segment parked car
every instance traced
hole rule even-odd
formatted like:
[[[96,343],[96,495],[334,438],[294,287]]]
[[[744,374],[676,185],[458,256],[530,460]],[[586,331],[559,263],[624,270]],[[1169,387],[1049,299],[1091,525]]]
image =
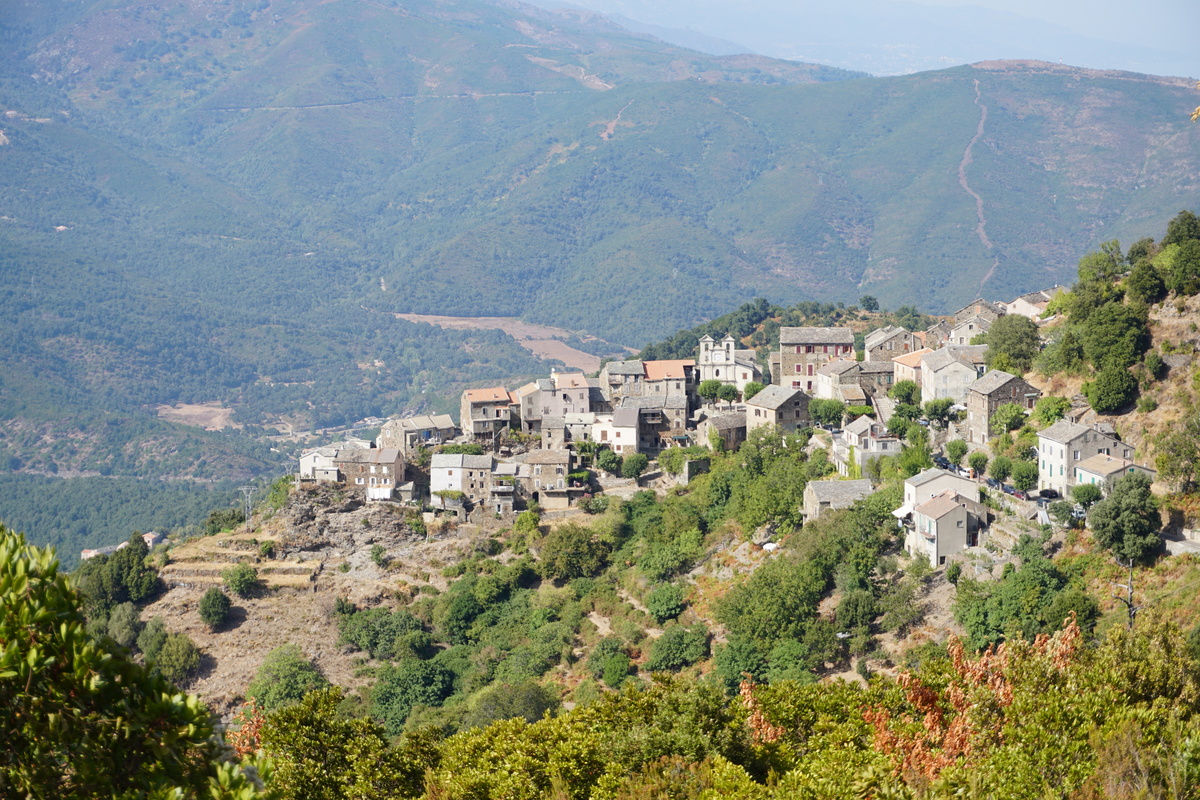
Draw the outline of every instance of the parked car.
[[[1040,497],[1052,500],[1057,499],[1061,497],[1060,493],[1056,490],[1049,488],[1040,491]]]
[[[1015,498],[1022,500],[1028,500],[1029,497],[1026,491],[1020,490],[1013,490],[1012,493]]]
[[[1004,493],[1011,495],[1014,493],[1014,489],[1007,484],[1002,484],[1000,488],[1001,488]]]
[[[985,479],[986,485],[990,488],[996,489],[1001,487],[1001,485],[998,481],[991,477]]]

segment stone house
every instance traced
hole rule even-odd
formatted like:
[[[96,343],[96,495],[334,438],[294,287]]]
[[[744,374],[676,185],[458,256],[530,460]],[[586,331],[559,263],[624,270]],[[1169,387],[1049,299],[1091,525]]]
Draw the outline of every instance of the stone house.
[[[339,453],[335,461],[343,482],[348,485],[363,489],[367,500],[384,500],[393,498],[396,487],[405,482],[405,460],[398,448],[377,449],[364,449],[343,450]]]
[[[1037,291],[1020,296],[1009,302],[1002,304],[1007,314],[1011,314],[1023,316],[1035,321],[1039,320],[1053,298],[1063,290],[1057,285],[1050,289]]]
[[[984,357],[987,349],[986,345],[966,346],[949,345],[924,355],[921,360],[921,391],[922,402],[943,398],[950,398],[956,403],[962,403],[965,399],[967,388],[982,376],[985,370]]]
[[[832,399],[844,402],[843,395],[844,387],[860,388],[857,380],[858,366],[857,361],[846,359],[838,359],[822,365],[817,369],[817,377],[814,397],[825,399]]]
[[[1051,489],[1065,496],[1076,483],[1076,465],[1098,454],[1108,455],[1125,460],[1132,460],[1133,448],[1118,439],[1095,428],[1066,420],[1060,420],[1038,433],[1039,491]]]
[[[620,400],[626,397],[642,396],[643,392],[642,384],[644,379],[645,372],[641,361],[633,360],[609,362],[602,367],[599,374],[599,384],[606,397],[615,404]]]
[[[644,370],[643,389],[643,396],[650,398],[683,397],[688,400],[689,405],[695,402],[698,397],[696,393],[699,382],[697,378],[698,374],[695,362],[689,359],[642,361]]]
[[[887,393],[895,381],[895,363],[890,360],[885,361],[865,362],[857,363],[854,377],[868,400]]]
[[[803,511],[806,523],[818,519],[824,511],[848,508],[860,499],[870,495],[873,490],[870,480],[820,480],[808,482],[803,497]]]
[[[686,397],[678,395],[656,397],[652,396],[625,398],[614,414],[614,425],[620,411],[636,410],[638,414],[638,434],[637,447],[639,452],[651,454],[671,446],[685,446],[688,441],[689,402]],[[619,419],[623,422],[628,419],[624,414]]]
[[[979,503],[949,489],[922,503],[912,511],[913,523],[906,536],[906,549],[912,556],[923,555],[934,568],[946,565],[947,558],[979,543],[979,531],[987,525],[987,509]]]
[[[371,443],[360,439],[348,439],[342,442],[318,447],[303,451],[299,460],[299,476],[301,480],[311,480],[319,482],[334,483],[344,480],[338,469],[337,460],[340,453],[359,450],[364,451],[371,449]]]
[[[465,435],[476,441],[484,441],[490,445],[495,436],[512,426],[518,399],[515,394],[501,387],[488,387],[490,388],[464,390],[460,402],[460,427]]]
[[[1106,497],[1117,480],[1135,472],[1147,475],[1153,483],[1157,473],[1149,468],[1141,466],[1128,459],[1098,453],[1075,464],[1075,484],[1089,484],[1099,486]]]
[[[719,343],[707,334],[701,337],[696,367],[698,384],[713,379],[723,384],[734,386],[740,393],[751,381],[762,382],[762,372],[757,363],[757,357],[754,349],[738,349],[737,341],[732,335],[726,334]]]
[[[944,345],[950,337],[950,332],[953,326],[949,323],[945,321],[938,321],[931,325],[923,332],[922,339],[923,346],[935,349]]]
[[[592,430],[592,439],[602,445],[606,446],[618,455],[637,452],[639,448],[639,438],[640,416],[639,409],[632,408],[621,408],[608,415],[597,415]]]
[[[542,417],[565,417],[572,414],[583,414],[591,412],[589,382],[582,373],[557,373],[553,373],[548,382],[553,387],[549,390],[543,389],[540,380],[538,383]]]
[[[863,475],[866,465],[871,459],[899,454],[901,447],[900,440],[889,434],[885,426],[868,416],[864,415],[858,417],[846,426],[840,435],[833,437],[833,459],[840,475]]]
[[[815,392],[816,370],[831,360],[854,357],[854,334],[850,328],[782,327],[780,331],[780,346],[778,351],[772,354],[772,369],[773,383],[779,386],[802,390],[811,397]]]
[[[966,427],[967,431],[967,443],[984,445],[990,439],[992,418],[1000,406],[1014,402],[1027,410],[1032,410],[1041,395],[1040,390],[1018,377],[1000,370],[991,370],[968,387],[965,404],[967,409]]]
[[[552,380],[546,378],[533,381],[515,390],[516,403],[521,432],[527,434],[540,434],[544,417],[542,410],[542,398],[543,392],[551,393],[555,390]]]
[[[897,326],[889,325],[871,332],[864,338],[865,362],[891,361],[891,359],[919,348],[912,332]]]
[[[484,503],[490,497],[490,479],[494,461],[492,455],[434,454],[430,464],[430,479],[431,505],[436,508],[455,509]],[[461,501],[453,498],[440,496],[438,492],[461,492],[463,497]]]
[[[993,322],[1005,313],[1004,307],[1000,304],[980,299],[976,299],[954,313],[954,323],[958,324],[974,317],[980,317],[986,319],[988,323]]]
[[[708,446],[712,440],[714,433],[716,438],[720,440],[724,449],[729,452],[735,452],[746,439],[747,431],[746,411],[738,411],[718,414],[704,418],[697,426],[694,438],[697,444]]]
[[[745,402],[747,435],[758,427],[776,425],[788,433],[812,426],[808,410],[810,397],[804,391],[771,384]]]
[[[922,378],[921,367],[924,356],[935,351],[928,348],[922,348],[911,353],[892,359],[894,384],[905,380],[913,381],[919,388],[922,384]]]
[[[572,454],[568,449],[532,451],[521,460],[527,470],[522,470],[522,481],[526,495],[545,510],[563,510],[569,508],[587,491],[588,487],[570,484],[569,475],[572,465]]]
[[[448,414],[440,415],[424,415],[390,420],[383,425],[375,443],[379,449],[398,449],[406,460],[412,460],[420,446],[431,447],[441,445],[455,438],[459,432],[452,419]]]
[[[975,337],[985,333],[990,329],[991,321],[981,316],[974,316],[960,322],[952,327],[945,344],[962,345],[970,345]]]
[[[974,481],[951,472],[937,468],[931,468],[905,480],[904,485],[903,506],[894,513],[897,518],[902,520],[909,516],[916,507],[943,492],[952,491],[974,500],[978,500],[979,494],[978,486]]]

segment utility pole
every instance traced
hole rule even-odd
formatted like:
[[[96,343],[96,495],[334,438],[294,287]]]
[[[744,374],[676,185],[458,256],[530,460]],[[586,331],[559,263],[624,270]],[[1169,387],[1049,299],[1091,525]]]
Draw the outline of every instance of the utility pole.
[[[237,487],[242,494],[244,499],[244,519],[246,523],[249,523],[251,515],[252,505],[251,499],[255,491],[255,487],[251,485]]]
[[[1128,612],[1128,627],[1132,630],[1136,614],[1142,607],[1134,604],[1133,560],[1131,558],[1128,565],[1129,575],[1128,584],[1113,583],[1113,585],[1127,590],[1127,597],[1123,597],[1117,593],[1112,596],[1127,606]]]

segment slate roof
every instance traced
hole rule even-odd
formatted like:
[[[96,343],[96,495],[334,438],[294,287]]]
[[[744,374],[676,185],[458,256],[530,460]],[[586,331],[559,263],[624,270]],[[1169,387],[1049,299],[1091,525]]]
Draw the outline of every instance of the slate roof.
[[[1063,419],[1038,432],[1038,436],[1060,444],[1068,444],[1087,433],[1090,429],[1086,426]]]
[[[846,359],[837,359],[821,366],[817,371],[819,375],[832,376],[838,376],[850,371],[855,370],[858,366],[857,362]]]
[[[535,450],[526,455],[523,461],[528,464],[569,464],[571,455],[569,451],[563,450]]]
[[[1097,454],[1076,463],[1075,468],[1106,477],[1127,471],[1136,465],[1132,461],[1104,454]]]
[[[402,430],[413,431],[437,429],[452,429],[456,426],[449,415],[443,414],[441,415],[421,415],[398,420]]]
[[[638,408],[620,408],[614,411],[612,419],[613,427],[628,428],[636,428],[639,423],[638,419],[639,415]]]
[[[884,342],[898,335],[907,333],[906,329],[893,325],[889,325],[873,331],[865,337],[864,344],[868,348]]]
[[[853,331],[849,328],[795,327],[781,327],[780,332],[780,345],[815,344],[830,344],[853,345],[854,337]]]
[[[769,385],[753,396],[746,404],[767,409],[776,410],[799,395],[805,394],[798,389],[793,389],[775,385]]]
[[[864,374],[871,373],[880,373],[893,374],[895,370],[894,360],[888,360],[884,361],[858,362],[856,364],[859,372]]]
[[[1003,387],[1011,381],[1017,379],[1017,376],[1011,374],[1000,370],[991,370],[971,384],[968,388],[968,391],[973,391],[981,394],[988,395],[998,390]]]
[[[915,486],[919,486],[930,481],[945,476],[954,475],[946,470],[934,467],[930,468],[907,479],[905,482]]]
[[[616,361],[608,363],[605,367],[609,375],[636,375],[640,376],[644,374],[643,366],[643,362],[636,360],[627,360],[625,361]]]
[[[826,480],[810,481],[807,487],[812,489],[818,503],[828,503],[832,509],[846,508],[851,506],[854,502],[872,493],[871,480],[861,480]]]
[[[467,469],[482,469],[490,471],[492,467],[492,455],[445,454],[436,454],[431,457],[430,469],[452,469],[456,468]]]
[[[719,430],[731,430],[744,427],[746,426],[746,417],[743,411],[740,413],[732,413],[717,415],[709,418],[707,423]]]
[[[869,431],[874,423],[873,419],[866,415],[863,415],[858,417],[850,423],[844,429],[845,432],[859,436]]]
[[[922,368],[937,372],[955,362],[974,368],[978,364],[982,364],[987,349],[987,345],[949,345],[922,357]]]
[[[957,509],[962,505],[959,501],[960,497],[956,492],[949,490],[929,500],[916,508],[915,512],[936,520]]]
[[[630,408],[644,410],[669,409],[687,408],[687,398],[682,395],[668,395],[662,396],[628,397],[622,399],[619,408],[624,409]]]

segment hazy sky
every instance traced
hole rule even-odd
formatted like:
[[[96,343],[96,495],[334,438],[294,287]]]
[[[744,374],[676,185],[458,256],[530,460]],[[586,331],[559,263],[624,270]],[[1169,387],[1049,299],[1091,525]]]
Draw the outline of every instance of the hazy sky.
[[[898,74],[993,59],[1040,59],[1084,67],[1122,69],[1153,74],[1200,77],[1200,0],[944,0],[529,0],[540,5],[577,5],[661,29],[647,31],[685,46],[721,53],[720,44],[671,35],[671,31],[691,31],[769,56],[821,63],[878,74]]]
[[[1166,49],[1196,53],[1196,62],[1200,67],[1200,2],[1193,0],[984,0],[974,2],[960,2],[956,0],[912,0],[923,5],[938,6],[977,6],[1031,17],[1070,28],[1086,36],[1118,42],[1135,42],[1149,46],[1159,43]]]

